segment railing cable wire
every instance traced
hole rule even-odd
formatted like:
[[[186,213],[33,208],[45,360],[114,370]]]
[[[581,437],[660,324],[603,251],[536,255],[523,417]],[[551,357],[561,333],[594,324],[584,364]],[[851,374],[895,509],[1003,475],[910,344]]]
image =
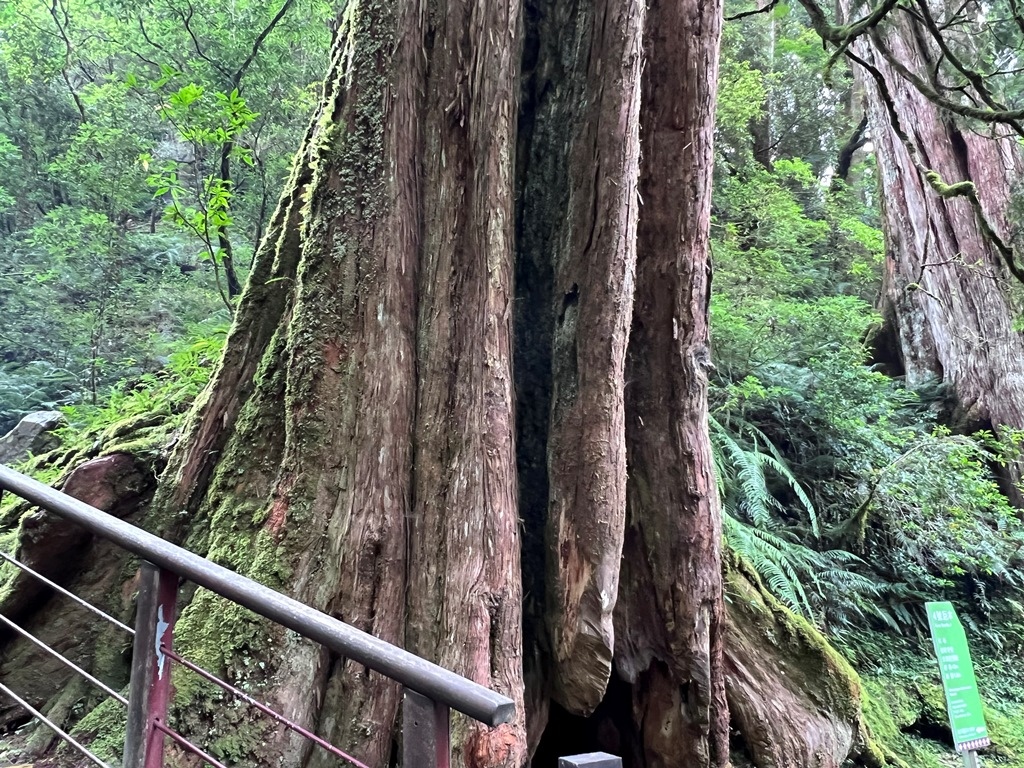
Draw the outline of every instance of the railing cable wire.
[[[124,706],[128,707],[128,700],[123,696],[77,665],[66,658],[41,640],[25,630],[7,617],[0,614],[0,621],[20,635],[53,657],[65,666],[71,669],[118,701]]]
[[[0,487],[63,517],[159,566],[183,577],[310,639],[347,658],[394,679],[406,687],[491,726],[511,722],[515,716],[515,702],[509,698],[361,630],[194,553],[178,546],[0,464]]]
[[[94,764],[102,768],[113,768],[109,764],[105,763],[70,735],[16,694],[4,684],[0,683],[0,689],[36,718],[56,733],[66,742]]]
[[[86,609],[127,633],[134,635],[134,629],[116,619],[36,571],[5,553],[0,552],[0,558],[31,575],[73,601],[81,607]]]
[[[153,727],[165,734],[178,744],[207,762],[215,768],[226,768],[226,766],[205,752],[200,748],[175,731],[169,728],[159,721],[153,722]]]
[[[345,760],[358,768],[369,768],[367,765],[301,726],[291,721],[281,714],[250,696],[243,691],[211,674],[202,668],[161,645],[161,651],[176,662],[208,681],[231,693],[278,722],[289,729],[312,741],[325,750],[336,756]]]

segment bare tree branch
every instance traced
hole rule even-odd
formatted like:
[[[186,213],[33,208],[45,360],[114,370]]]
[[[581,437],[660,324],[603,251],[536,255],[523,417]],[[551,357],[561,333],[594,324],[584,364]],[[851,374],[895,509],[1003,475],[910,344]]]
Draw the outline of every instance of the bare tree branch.
[[[735,21],[750,17],[756,15],[770,12],[775,9],[779,2],[779,0],[771,0],[764,7],[738,13],[731,16],[727,16],[723,19],[728,22]]]

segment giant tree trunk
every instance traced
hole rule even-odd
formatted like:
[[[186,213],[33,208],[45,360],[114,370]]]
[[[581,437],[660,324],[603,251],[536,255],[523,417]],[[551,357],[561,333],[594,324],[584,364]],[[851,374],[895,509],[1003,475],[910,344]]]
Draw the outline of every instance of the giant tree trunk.
[[[939,109],[893,69],[867,37],[856,44],[855,51],[878,69],[891,99],[891,105],[918,161],[896,130],[878,83],[858,67],[858,76],[865,79],[872,136],[881,177],[883,218],[887,249],[882,308],[886,327],[878,340],[879,358],[898,363],[912,388],[933,379],[949,386],[957,401],[952,423],[960,429],[1024,427],[1024,341],[1014,325],[1018,310],[1010,299],[1009,276],[1001,255],[984,233],[968,198],[942,195],[922,177],[921,169],[936,171],[947,186],[962,181],[973,181],[988,223],[1005,237],[1011,188],[1023,167],[1014,139],[997,138],[981,126],[964,126],[961,120]],[[937,59],[918,23],[909,13],[892,13],[892,23],[881,27],[879,36],[890,53],[911,70],[928,77]]]
[[[324,94],[245,288],[220,369],[172,455],[145,524],[200,553],[507,694],[519,703],[517,721],[493,731],[459,719],[454,736],[457,763],[469,766],[523,766],[533,750],[563,752],[572,748],[561,724],[587,722],[600,731],[577,746],[623,752],[632,766],[727,766],[729,751],[720,522],[707,429],[708,243],[713,121],[722,3],[699,0],[526,0],[525,13],[518,0],[349,0],[337,35]],[[178,648],[188,656],[259,695],[376,767],[394,755],[399,687],[347,660],[329,655],[197,589],[179,621]],[[732,689],[742,734],[773,746],[749,751],[770,761],[821,753],[845,757],[858,730],[856,697],[822,704],[816,715],[763,727],[775,690],[736,672]],[[180,728],[201,738],[215,728],[224,754],[236,765],[323,766],[324,760],[281,730],[229,714],[201,687],[179,675],[175,716]],[[732,670],[771,669],[774,657],[744,612],[731,617]],[[819,738],[804,750],[801,727],[813,721],[823,733],[838,720],[835,739]],[[820,706],[790,691],[794,708]]]

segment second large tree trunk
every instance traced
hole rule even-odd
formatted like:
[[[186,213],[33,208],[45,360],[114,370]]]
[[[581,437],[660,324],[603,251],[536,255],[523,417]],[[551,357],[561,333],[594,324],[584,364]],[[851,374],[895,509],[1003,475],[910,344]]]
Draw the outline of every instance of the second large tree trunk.
[[[711,364],[707,318],[710,283],[708,252],[713,131],[721,18],[720,2],[663,2],[650,4],[641,121],[644,158],[640,189],[643,205],[639,221],[637,291],[627,377],[627,446],[631,471],[628,501],[629,516],[618,621],[620,635],[616,658],[619,669],[635,685],[634,708],[649,765],[727,765],[729,757],[722,640],[721,522],[708,429],[707,374]]]
[[[811,654],[842,694],[811,700],[789,689],[792,717],[765,725],[775,692],[756,677],[779,659],[792,664],[792,647],[776,655],[750,617],[781,623],[780,608],[723,615],[720,520],[707,427],[710,181],[721,3],[698,0],[529,0],[523,14],[518,0],[348,1],[337,36],[323,98],[246,286],[220,368],[172,456],[145,524],[202,554],[513,697],[519,705],[517,721],[495,730],[457,719],[454,742],[457,762],[466,766],[519,768],[537,746],[565,754],[564,722],[608,724],[580,750],[607,747],[639,768],[727,766],[730,758],[725,670],[732,669],[738,727],[763,765],[825,754],[815,765],[836,767],[860,734],[855,685],[800,633],[796,653]],[[179,622],[178,649],[218,674],[258,694],[375,767],[386,766],[396,752],[399,686],[197,590]],[[327,761],[284,731],[225,708],[216,694],[180,675],[175,722],[235,765],[325,766]],[[5,662],[23,659],[12,642]],[[725,657],[726,625],[736,643]]]
[[[917,165],[907,145],[894,128],[879,86],[862,69],[871,121],[871,132],[881,177],[883,221],[886,238],[886,259],[882,310],[886,326],[879,340],[879,359],[894,358],[912,388],[930,381],[946,383],[956,398],[953,426],[962,430],[1024,428],[1024,340],[1014,326],[1018,311],[1010,297],[1011,278],[994,243],[987,239],[967,198],[942,196],[922,177],[921,168],[936,172],[947,185],[963,181],[973,182],[988,222],[1005,237],[1011,188],[1021,171],[1020,154],[1012,138],[998,138],[978,126],[964,126],[959,119],[942,111],[895,71],[866,37],[854,49],[881,73],[900,124],[917,154]],[[902,64],[926,77],[935,65],[936,53],[928,48],[927,35],[909,13],[893,13],[893,22],[878,32],[885,45]]]

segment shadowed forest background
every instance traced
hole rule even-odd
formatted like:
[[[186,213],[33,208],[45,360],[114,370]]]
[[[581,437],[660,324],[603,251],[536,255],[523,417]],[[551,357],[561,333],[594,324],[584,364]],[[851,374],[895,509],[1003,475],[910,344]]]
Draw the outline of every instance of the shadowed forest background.
[[[1024,434],[1024,349],[1021,170],[1024,10],[1007,2],[752,3],[546,1],[431,4],[294,0],[230,3],[8,0],[0,8],[0,435],[31,411],[60,410],[63,425],[13,462],[34,477],[70,488],[84,464],[127,456],[103,481],[109,511],[513,696],[521,717],[496,737],[459,722],[454,739],[463,765],[554,765],[555,756],[604,748],[638,766],[957,766],[922,604],[950,599],[967,627],[994,745],[982,754],[985,765],[1024,766],[1024,531],[1020,455]],[[181,649],[232,681],[268,697],[377,766],[393,760],[397,691],[343,659],[325,658],[198,589],[183,607]],[[0,507],[0,544],[122,617],[131,618],[133,564],[5,496]],[[116,757],[123,723],[92,691],[57,674],[31,645],[0,632],[0,676],[101,753]],[[322,765],[185,676],[176,680],[175,716],[183,732],[212,733],[206,748],[230,765]],[[126,685],[130,652],[1,568],[0,613],[18,617],[115,687]],[[15,705],[0,700],[0,760],[63,754]],[[457,619],[460,589],[482,596]]]

